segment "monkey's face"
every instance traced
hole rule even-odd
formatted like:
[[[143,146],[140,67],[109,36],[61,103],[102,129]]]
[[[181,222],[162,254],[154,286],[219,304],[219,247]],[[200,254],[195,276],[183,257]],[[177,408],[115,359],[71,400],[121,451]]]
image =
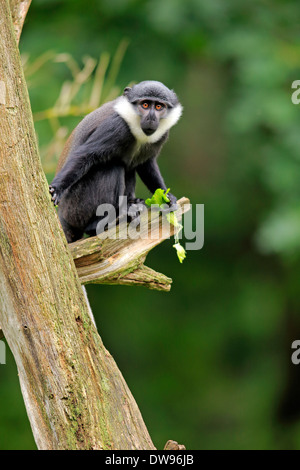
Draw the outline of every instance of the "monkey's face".
[[[160,82],[154,81],[145,81],[133,86],[132,88],[128,87],[125,88],[122,96],[117,99],[114,108],[117,113],[125,120],[129,127],[131,132],[140,144],[151,143],[158,142],[180,118],[182,111],[182,107],[175,93]]]
[[[147,99],[140,101],[136,104],[138,113],[141,117],[140,125],[142,130],[147,136],[151,135],[158,129],[159,125],[161,119],[166,117],[168,113],[168,108],[166,104],[160,101],[156,101]]]

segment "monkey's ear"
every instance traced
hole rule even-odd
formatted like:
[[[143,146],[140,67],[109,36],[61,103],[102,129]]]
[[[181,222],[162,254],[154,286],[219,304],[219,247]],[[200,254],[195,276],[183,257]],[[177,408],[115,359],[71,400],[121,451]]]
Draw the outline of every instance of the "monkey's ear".
[[[125,87],[124,92],[123,90],[123,95],[125,95],[126,96],[131,89],[131,87]]]

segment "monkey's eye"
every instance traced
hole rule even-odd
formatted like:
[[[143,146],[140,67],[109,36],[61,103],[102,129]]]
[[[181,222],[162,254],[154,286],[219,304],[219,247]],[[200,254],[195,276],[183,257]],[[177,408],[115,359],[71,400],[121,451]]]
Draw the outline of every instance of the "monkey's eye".
[[[150,106],[149,105],[147,102],[143,102],[142,105],[143,108],[146,109]]]
[[[164,107],[162,105],[158,104],[156,106],[156,110],[160,110]]]

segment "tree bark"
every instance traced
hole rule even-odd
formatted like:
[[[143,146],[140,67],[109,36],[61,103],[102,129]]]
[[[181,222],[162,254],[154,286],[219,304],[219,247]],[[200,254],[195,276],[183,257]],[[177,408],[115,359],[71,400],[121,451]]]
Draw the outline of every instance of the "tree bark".
[[[19,43],[20,37],[23,27],[28,10],[32,0],[10,0],[10,8],[12,19],[14,26],[15,34],[17,42]],[[5,101],[5,96],[3,99],[3,94],[6,92],[4,86],[3,88],[4,82],[0,80],[0,105],[4,99]],[[0,324],[0,339],[4,338],[4,335]]]
[[[23,75],[8,0],[0,0],[2,20],[0,32],[0,294],[0,321],[7,341],[16,361],[23,397],[38,449],[155,449],[136,404],[124,380],[113,359],[104,346],[91,321],[73,260],[48,193],[48,185],[39,159],[27,89]]]
[[[29,7],[31,3],[31,0],[10,0],[10,7],[15,33],[15,37],[16,35],[17,42],[19,42],[23,26]]]

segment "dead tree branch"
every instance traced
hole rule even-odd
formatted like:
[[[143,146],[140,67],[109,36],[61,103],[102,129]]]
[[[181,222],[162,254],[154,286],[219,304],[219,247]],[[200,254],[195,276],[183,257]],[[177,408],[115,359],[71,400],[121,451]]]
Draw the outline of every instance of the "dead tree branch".
[[[117,227],[117,231],[113,228],[104,233],[105,238],[94,237],[78,241],[69,245],[82,284],[96,283],[101,284],[117,284],[143,286],[152,289],[170,291],[172,279],[144,265],[145,258],[151,249],[174,234],[175,229],[160,212],[153,212],[149,210],[142,213],[138,234],[138,238],[131,238],[130,227],[124,221]],[[190,204],[188,198],[183,198],[178,201],[179,209],[175,212],[179,221],[183,213],[189,210]],[[137,234],[134,229],[133,235]]]

